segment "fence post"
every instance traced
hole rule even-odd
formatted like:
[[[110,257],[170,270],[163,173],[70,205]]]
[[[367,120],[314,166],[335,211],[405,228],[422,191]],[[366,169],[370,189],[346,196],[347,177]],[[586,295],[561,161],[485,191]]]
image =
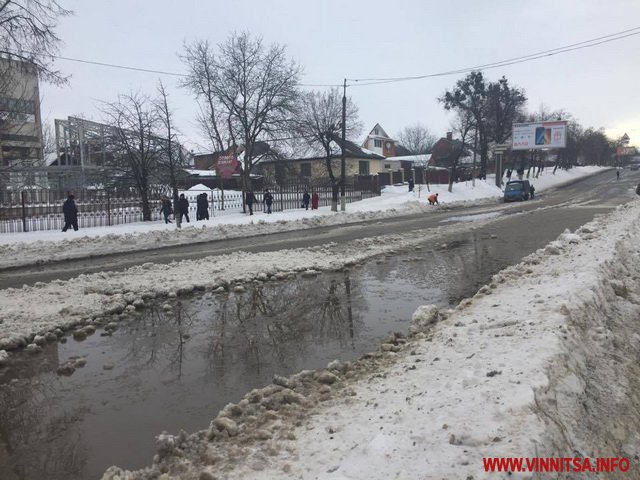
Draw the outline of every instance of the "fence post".
[[[23,189],[21,192],[22,218],[23,228],[23,232],[27,232],[26,215],[26,210],[25,201],[26,193]]]
[[[281,211],[284,211],[283,198],[283,189],[281,185],[279,186],[280,192],[280,197]]]
[[[108,189],[106,190],[107,206],[107,212],[108,226],[111,226],[111,222],[110,203],[110,194]]]

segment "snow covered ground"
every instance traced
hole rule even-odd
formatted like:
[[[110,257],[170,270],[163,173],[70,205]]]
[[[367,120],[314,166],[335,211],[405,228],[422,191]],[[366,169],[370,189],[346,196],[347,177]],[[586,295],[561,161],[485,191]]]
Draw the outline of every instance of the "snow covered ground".
[[[406,186],[385,187],[382,196],[347,205],[347,212],[331,213],[329,207],[323,207],[316,211],[296,210],[281,212],[270,215],[260,213],[250,216],[239,213],[212,218],[208,221],[194,222],[177,231],[174,224],[167,225],[162,222],[149,222],[83,229],[77,232],[43,231],[0,235],[0,269],[25,265],[39,264],[59,260],[87,257],[112,253],[145,250],[162,247],[304,229],[322,226],[339,225],[419,212],[430,211],[426,199],[428,193],[424,186],[416,186],[416,192],[408,192]],[[432,187],[431,192],[438,192],[442,208],[485,200],[501,198],[502,192],[495,185],[493,177],[489,177],[486,181],[477,181],[474,188],[470,182],[455,184],[453,192],[448,193],[446,186]],[[538,192],[601,171],[601,167],[579,167],[568,171],[557,171],[555,176],[548,170],[532,182]]]
[[[533,473],[517,472],[511,475],[484,472],[482,457],[629,457],[633,471],[623,478],[638,478],[637,462],[640,451],[640,368],[637,361],[640,355],[640,254],[636,245],[640,230],[640,201],[635,200],[571,233],[567,232],[517,265],[501,271],[472,298],[462,301],[455,310],[441,311],[430,305],[417,309],[411,333],[396,333],[375,351],[352,363],[331,362],[325,370],[299,373],[288,378],[274,378],[274,384],[248,393],[243,399],[224,408],[207,429],[194,434],[160,435],[153,465],[138,472],[126,472],[112,466],[102,480],[175,479],[352,479],[533,478]],[[603,478],[588,472],[579,478]]]

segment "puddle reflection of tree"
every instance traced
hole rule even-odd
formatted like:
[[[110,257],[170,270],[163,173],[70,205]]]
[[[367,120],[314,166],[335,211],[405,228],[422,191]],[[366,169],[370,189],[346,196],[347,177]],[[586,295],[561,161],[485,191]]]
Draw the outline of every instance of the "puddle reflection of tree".
[[[62,480],[81,479],[87,462],[87,453],[82,436],[75,428],[87,412],[86,408],[62,406],[65,410],[59,411],[59,402],[55,395],[59,380],[55,377],[51,378],[25,380],[0,387],[0,476],[3,480],[34,479]]]
[[[222,368],[226,363],[243,364],[246,369],[259,372],[265,363],[294,364],[296,359],[305,357],[309,352],[311,346],[336,342],[342,349],[349,345],[354,349],[354,339],[361,329],[362,321],[359,313],[367,307],[360,289],[353,283],[347,274],[343,276],[324,276],[311,280],[301,280],[279,284],[258,284],[242,295],[232,295],[221,297],[211,318],[210,334],[205,354],[212,369]]]
[[[159,362],[166,363],[170,368],[177,372],[177,379],[182,376],[186,350],[185,345],[190,335],[190,331],[194,321],[192,317],[180,302],[176,303],[174,312],[168,313],[154,306],[146,309],[142,315],[124,328],[125,337],[129,342],[127,353],[121,362],[139,370],[141,361],[146,366],[156,366]]]

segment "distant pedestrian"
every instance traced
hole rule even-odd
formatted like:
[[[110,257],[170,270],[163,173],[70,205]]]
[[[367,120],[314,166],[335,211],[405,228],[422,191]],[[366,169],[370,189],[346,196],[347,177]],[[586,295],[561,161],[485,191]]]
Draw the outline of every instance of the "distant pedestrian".
[[[512,170],[510,169],[508,169],[506,173],[506,175],[509,182],[511,179],[512,174]]]
[[[313,210],[318,209],[319,205],[319,195],[315,192],[313,192],[311,198],[312,211]]]
[[[408,191],[411,192],[414,190],[415,184],[413,178],[409,178],[408,183]]]
[[[249,210],[250,215],[253,215],[253,205],[255,201],[255,196],[252,190],[248,190],[245,195],[245,202]]]
[[[268,189],[266,189],[263,196],[263,202],[266,206],[267,208],[267,214],[271,214],[272,212],[273,195],[270,193]]]
[[[198,195],[197,200],[196,220],[209,220],[208,203],[207,193],[203,193]]]
[[[67,199],[63,205],[63,211],[65,223],[63,227],[62,232],[66,232],[69,227],[73,227],[74,231],[78,231],[78,226],[77,215],[78,211],[75,202],[75,195],[69,195]]]
[[[196,221],[200,221],[202,218],[202,194],[198,194],[196,198]]]
[[[179,212],[177,212],[179,216],[179,222],[182,223],[182,221],[183,215],[186,219],[186,223],[190,223],[189,212],[189,201],[185,196],[184,194],[180,194],[180,197],[178,202],[179,206]]]
[[[438,199],[438,193],[434,193],[428,197],[428,201],[430,205],[435,205],[439,204]]]
[[[530,195],[530,199],[534,199],[535,188],[531,183],[529,190]]]
[[[169,217],[173,212],[172,208],[171,201],[168,197],[163,195],[161,198],[161,206],[160,213],[162,213],[166,224],[172,223]]]
[[[618,169],[616,172],[617,180],[620,180],[620,172]]]
[[[304,210],[308,210],[311,197],[308,192],[309,191],[305,191],[302,198],[302,206],[306,209]]]
[[[209,220],[209,205],[208,196],[206,192],[202,194],[202,208],[203,220]]]

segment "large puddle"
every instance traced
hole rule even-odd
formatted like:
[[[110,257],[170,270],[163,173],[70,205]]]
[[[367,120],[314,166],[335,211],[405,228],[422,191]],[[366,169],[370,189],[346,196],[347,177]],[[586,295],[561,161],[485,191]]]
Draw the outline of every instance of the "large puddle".
[[[535,239],[517,230],[497,238],[489,227],[470,232],[462,241],[432,244],[426,238],[422,249],[392,257],[379,258],[347,272],[327,274],[314,278],[254,285],[241,294],[204,294],[180,300],[169,314],[161,308],[150,308],[121,325],[112,336],[100,336],[100,330],[86,340],[49,344],[41,355],[15,354],[16,364],[0,371],[0,477],[4,480],[66,480],[98,478],[112,463],[131,470],[150,464],[155,450],[153,437],[163,430],[176,434],[181,428],[189,432],[207,427],[210,419],[228,403],[238,401],[248,390],[270,383],[275,373],[285,375],[304,369],[320,368],[333,359],[350,360],[378,347],[381,338],[394,331],[405,331],[414,309],[422,304],[452,305],[475,292],[491,275],[556,237],[560,231],[539,234]],[[55,373],[59,365],[78,356],[87,362],[68,377]]]

